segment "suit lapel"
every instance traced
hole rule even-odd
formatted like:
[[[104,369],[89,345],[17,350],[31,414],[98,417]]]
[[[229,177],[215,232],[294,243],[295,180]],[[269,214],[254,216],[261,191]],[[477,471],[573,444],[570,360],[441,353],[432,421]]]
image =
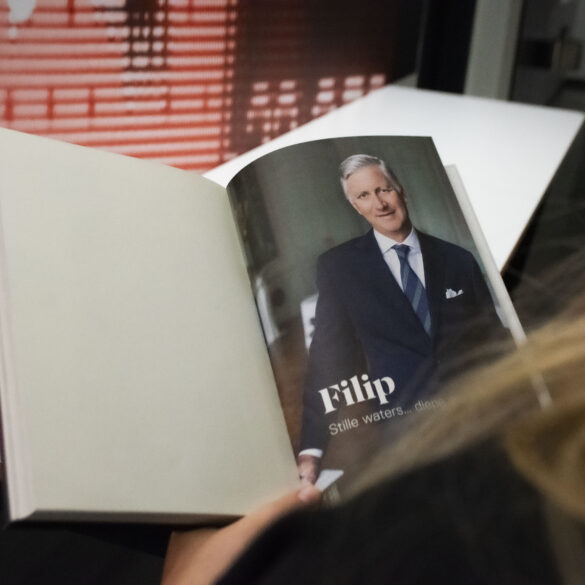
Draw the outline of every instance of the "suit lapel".
[[[398,315],[406,322],[405,326],[411,331],[419,331],[428,339],[427,335],[422,324],[418,318],[406,296],[396,281],[384,259],[372,230],[355,242],[359,252],[358,256],[360,267],[360,271],[372,290],[376,290],[384,303],[392,305],[393,314]]]
[[[444,266],[445,260],[439,252],[429,236],[423,233],[417,231],[421,248],[423,259],[425,278],[425,284],[431,321],[431,330],[430,335],[433,339],[438,330],[440,315],[440,307],[444,285],[444,277],[445,271]]]

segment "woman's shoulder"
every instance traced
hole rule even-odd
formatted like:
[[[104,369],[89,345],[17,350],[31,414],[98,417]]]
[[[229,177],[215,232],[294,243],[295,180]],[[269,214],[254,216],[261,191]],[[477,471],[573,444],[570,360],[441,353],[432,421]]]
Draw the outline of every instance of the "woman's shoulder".
[[[297,513],[283,519],[270,528],[239,560],[221,583],[323,583],[402,583],[475,583],[553,584],[558,582],[555,567],[548,549],[546,528],[541,513],[541,501],[534,489],[517,474],[502,448],[492,441],[474,446],[454,455],[385,482],[338,507]]]

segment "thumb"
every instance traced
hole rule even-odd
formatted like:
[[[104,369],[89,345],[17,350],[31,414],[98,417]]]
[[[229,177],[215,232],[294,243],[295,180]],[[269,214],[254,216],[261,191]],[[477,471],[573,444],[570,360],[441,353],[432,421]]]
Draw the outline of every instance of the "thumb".
[[[303,485],[300,489],[288,493],[275,500],[263,505],[255,511],[241,519],[240,523],[245,525],[245,529],[254,527],[258,530],[273,522],[278,518],[300,507],[317,503],[321,497],[321,492],[313,484]]]
[[[163,574],[163,582],[169,585],[189,583],[199,585],[209,585],[223,572],[263,529],[283,515],[305,505],[317,502],[320,498],[321,492],[311,484],[289,493],[263,506],[232,524],[220,530],[196,530],[184,533],[173,533],[169,546]]]

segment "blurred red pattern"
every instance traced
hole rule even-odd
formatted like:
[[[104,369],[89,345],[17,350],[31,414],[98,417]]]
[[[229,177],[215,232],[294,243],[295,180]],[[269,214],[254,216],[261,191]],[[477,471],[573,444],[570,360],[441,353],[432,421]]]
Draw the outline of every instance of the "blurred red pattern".
[[[238,11],[244,8],[235,0],[37,0],[25,0],[19,11],[3,0],[0,4],[0,124],[6,127],[188,169],[205,170],[239,154],[233,147],[234,85],[234,67],[237,45]],[[250,134],[249,148],[299,125],[298,106],[303,97],[302,80],[288,78],[284,72],[281,80],[249,79],[244,103],[238,101],[239,115],[247,125],[236,131]],[[385,73],[322,77],[311,92],[310,117],[316,117],[385,83]],[[32,13],[25,15],[27,2]]]

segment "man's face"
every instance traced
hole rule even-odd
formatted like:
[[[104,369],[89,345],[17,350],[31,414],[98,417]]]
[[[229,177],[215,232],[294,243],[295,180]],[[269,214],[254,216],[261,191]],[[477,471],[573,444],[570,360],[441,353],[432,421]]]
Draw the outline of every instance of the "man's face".
[[[358,213],[368,221],[376,231],[399,242],[403,241],[411,231],[411,225],[404,197],[393,188],[381,168],[375,164],[357,169],[345,182],[345,189],[348,200]]]

